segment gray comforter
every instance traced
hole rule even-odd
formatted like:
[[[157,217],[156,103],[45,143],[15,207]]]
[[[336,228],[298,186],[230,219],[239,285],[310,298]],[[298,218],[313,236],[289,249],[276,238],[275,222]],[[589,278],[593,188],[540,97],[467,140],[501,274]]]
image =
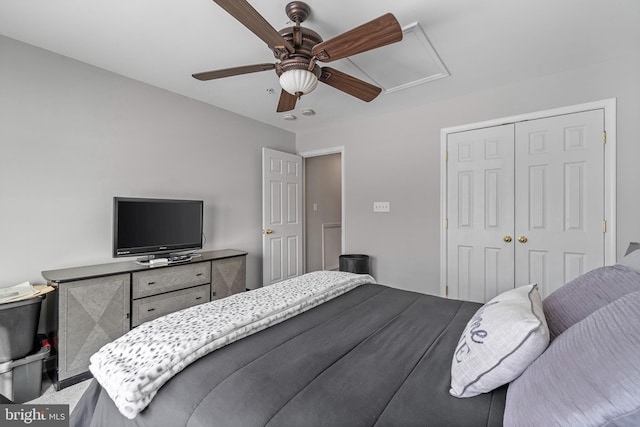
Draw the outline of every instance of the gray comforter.
[[[72,414],[71,426],[115,427],[120,426],[178,427],[183,426],[337,426],[501,426],[507,387],[474,398],[458,399],[449,395],[451,357],[463,328],[481,304],[446,299],[399,290],[380,285],[363,285],[339,297],[275,326],[222,348],[196,361],[162,387],[148,408],[131,421],[123,417],[108,396],[94,380]]]

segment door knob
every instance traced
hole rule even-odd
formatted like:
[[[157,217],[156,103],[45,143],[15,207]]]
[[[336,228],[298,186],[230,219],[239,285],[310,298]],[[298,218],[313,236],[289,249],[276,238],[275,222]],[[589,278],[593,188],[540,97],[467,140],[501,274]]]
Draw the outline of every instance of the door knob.
[[[273,232],[274,231],[268,228],[264,231],[266,235],[267,234],[272,234]]]
[[[507,243],[510,243],[512,241],[512,237],[508,235],[506,235],[505,237],[504,235],[503,241]]]
[[[528,240],[526,236],[520,236],[518,239],[519,242],[522,243],[526,243]]]

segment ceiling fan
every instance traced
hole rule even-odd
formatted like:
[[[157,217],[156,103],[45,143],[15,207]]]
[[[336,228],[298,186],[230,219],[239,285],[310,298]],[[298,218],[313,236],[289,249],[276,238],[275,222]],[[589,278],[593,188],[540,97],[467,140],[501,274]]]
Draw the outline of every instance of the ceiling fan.
[[[266,43],[278,60],[275,64],[267,63],[235,67],[193,74],[194,78],[204,81],[261,71],[274,70],[279,77],[282,90],[276,112],[283,112],[293,110],[299,98],[315,89],[319,81],[348,94],[367,102],[376,98],[383,89],[333,68],[317,66],[317,62],[330,62],[397,42],[402,40],[402,30],[396,18],[389,13],[326,41],[314,31],[300,26],[310,14],[310,6],[303,2],[295,1],[288,3],[285,9],[287,16],[296,25],[277,31],[245,0],[212,0]]]

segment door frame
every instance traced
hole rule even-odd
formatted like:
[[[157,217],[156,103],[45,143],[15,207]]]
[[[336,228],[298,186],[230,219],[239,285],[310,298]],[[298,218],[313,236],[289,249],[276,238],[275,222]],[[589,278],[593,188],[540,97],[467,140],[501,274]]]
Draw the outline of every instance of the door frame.
[[[447,217],[447,142],[449,134],[476,129],[549,117],[576,113],[599,109],[604,109],[604,126],[608,151],[605,157],[605,181],[604,185],[605,197],[604,203],[605,209],[603,218],[606,222],[605,245],[605,264],[613,264],[617,261],[616,249],[616,109],[616,98],[602,100],[552,109],[450,127],[442,128],[440,134],[441,161],[440,174],[440,222],[441,226],[440,241],[440,295],[447,298]]]
[[[303,159],[303,190],[306,188],[306,159],[308,158],[332,154],[341,154],[341,221],[342,225],[341,236],[341,247],[342,253],[345,253],[346,243],[346,225],[345,216],[346,208],[345,185],[345,146],[335,146],[320,149],[301,152],[297,152]],[[303,260],[304,260],[303,270],[306,274],[306,262],[306,191],[303,191]]]

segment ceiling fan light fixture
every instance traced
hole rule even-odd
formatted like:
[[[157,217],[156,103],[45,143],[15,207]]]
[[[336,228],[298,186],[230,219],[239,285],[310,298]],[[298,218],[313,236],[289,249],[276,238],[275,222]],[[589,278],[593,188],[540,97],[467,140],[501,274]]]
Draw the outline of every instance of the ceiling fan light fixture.
[[[294,110],[297,102],[302,96],[315,90],[319,81],[333,88],[366,102],[370,102],[381,93],[382,88],[369,83],[329,67],[321,67],[316,63],[336,61],[370,51],[403,40],[403,31],[393,14],[388,13],[327,40],[311,29],[300,26],[310,15],[310,6],[302,1],[290,1],[284,9],[293,26],[277,30],[246,0],[213,0],[222,8],[265,43],[277,59],[277,63],[265,63],[234,67],[193,74],[194,78],[204,81],[270,70],[274,70],[280,79],[281,90],[276,112],[280,113]]]
[[[313,72],[303,69],[290,69],[282,73],[279,80],[282,88],[289,93],[298,97],[311,92],[318,86],[318,77]]]

